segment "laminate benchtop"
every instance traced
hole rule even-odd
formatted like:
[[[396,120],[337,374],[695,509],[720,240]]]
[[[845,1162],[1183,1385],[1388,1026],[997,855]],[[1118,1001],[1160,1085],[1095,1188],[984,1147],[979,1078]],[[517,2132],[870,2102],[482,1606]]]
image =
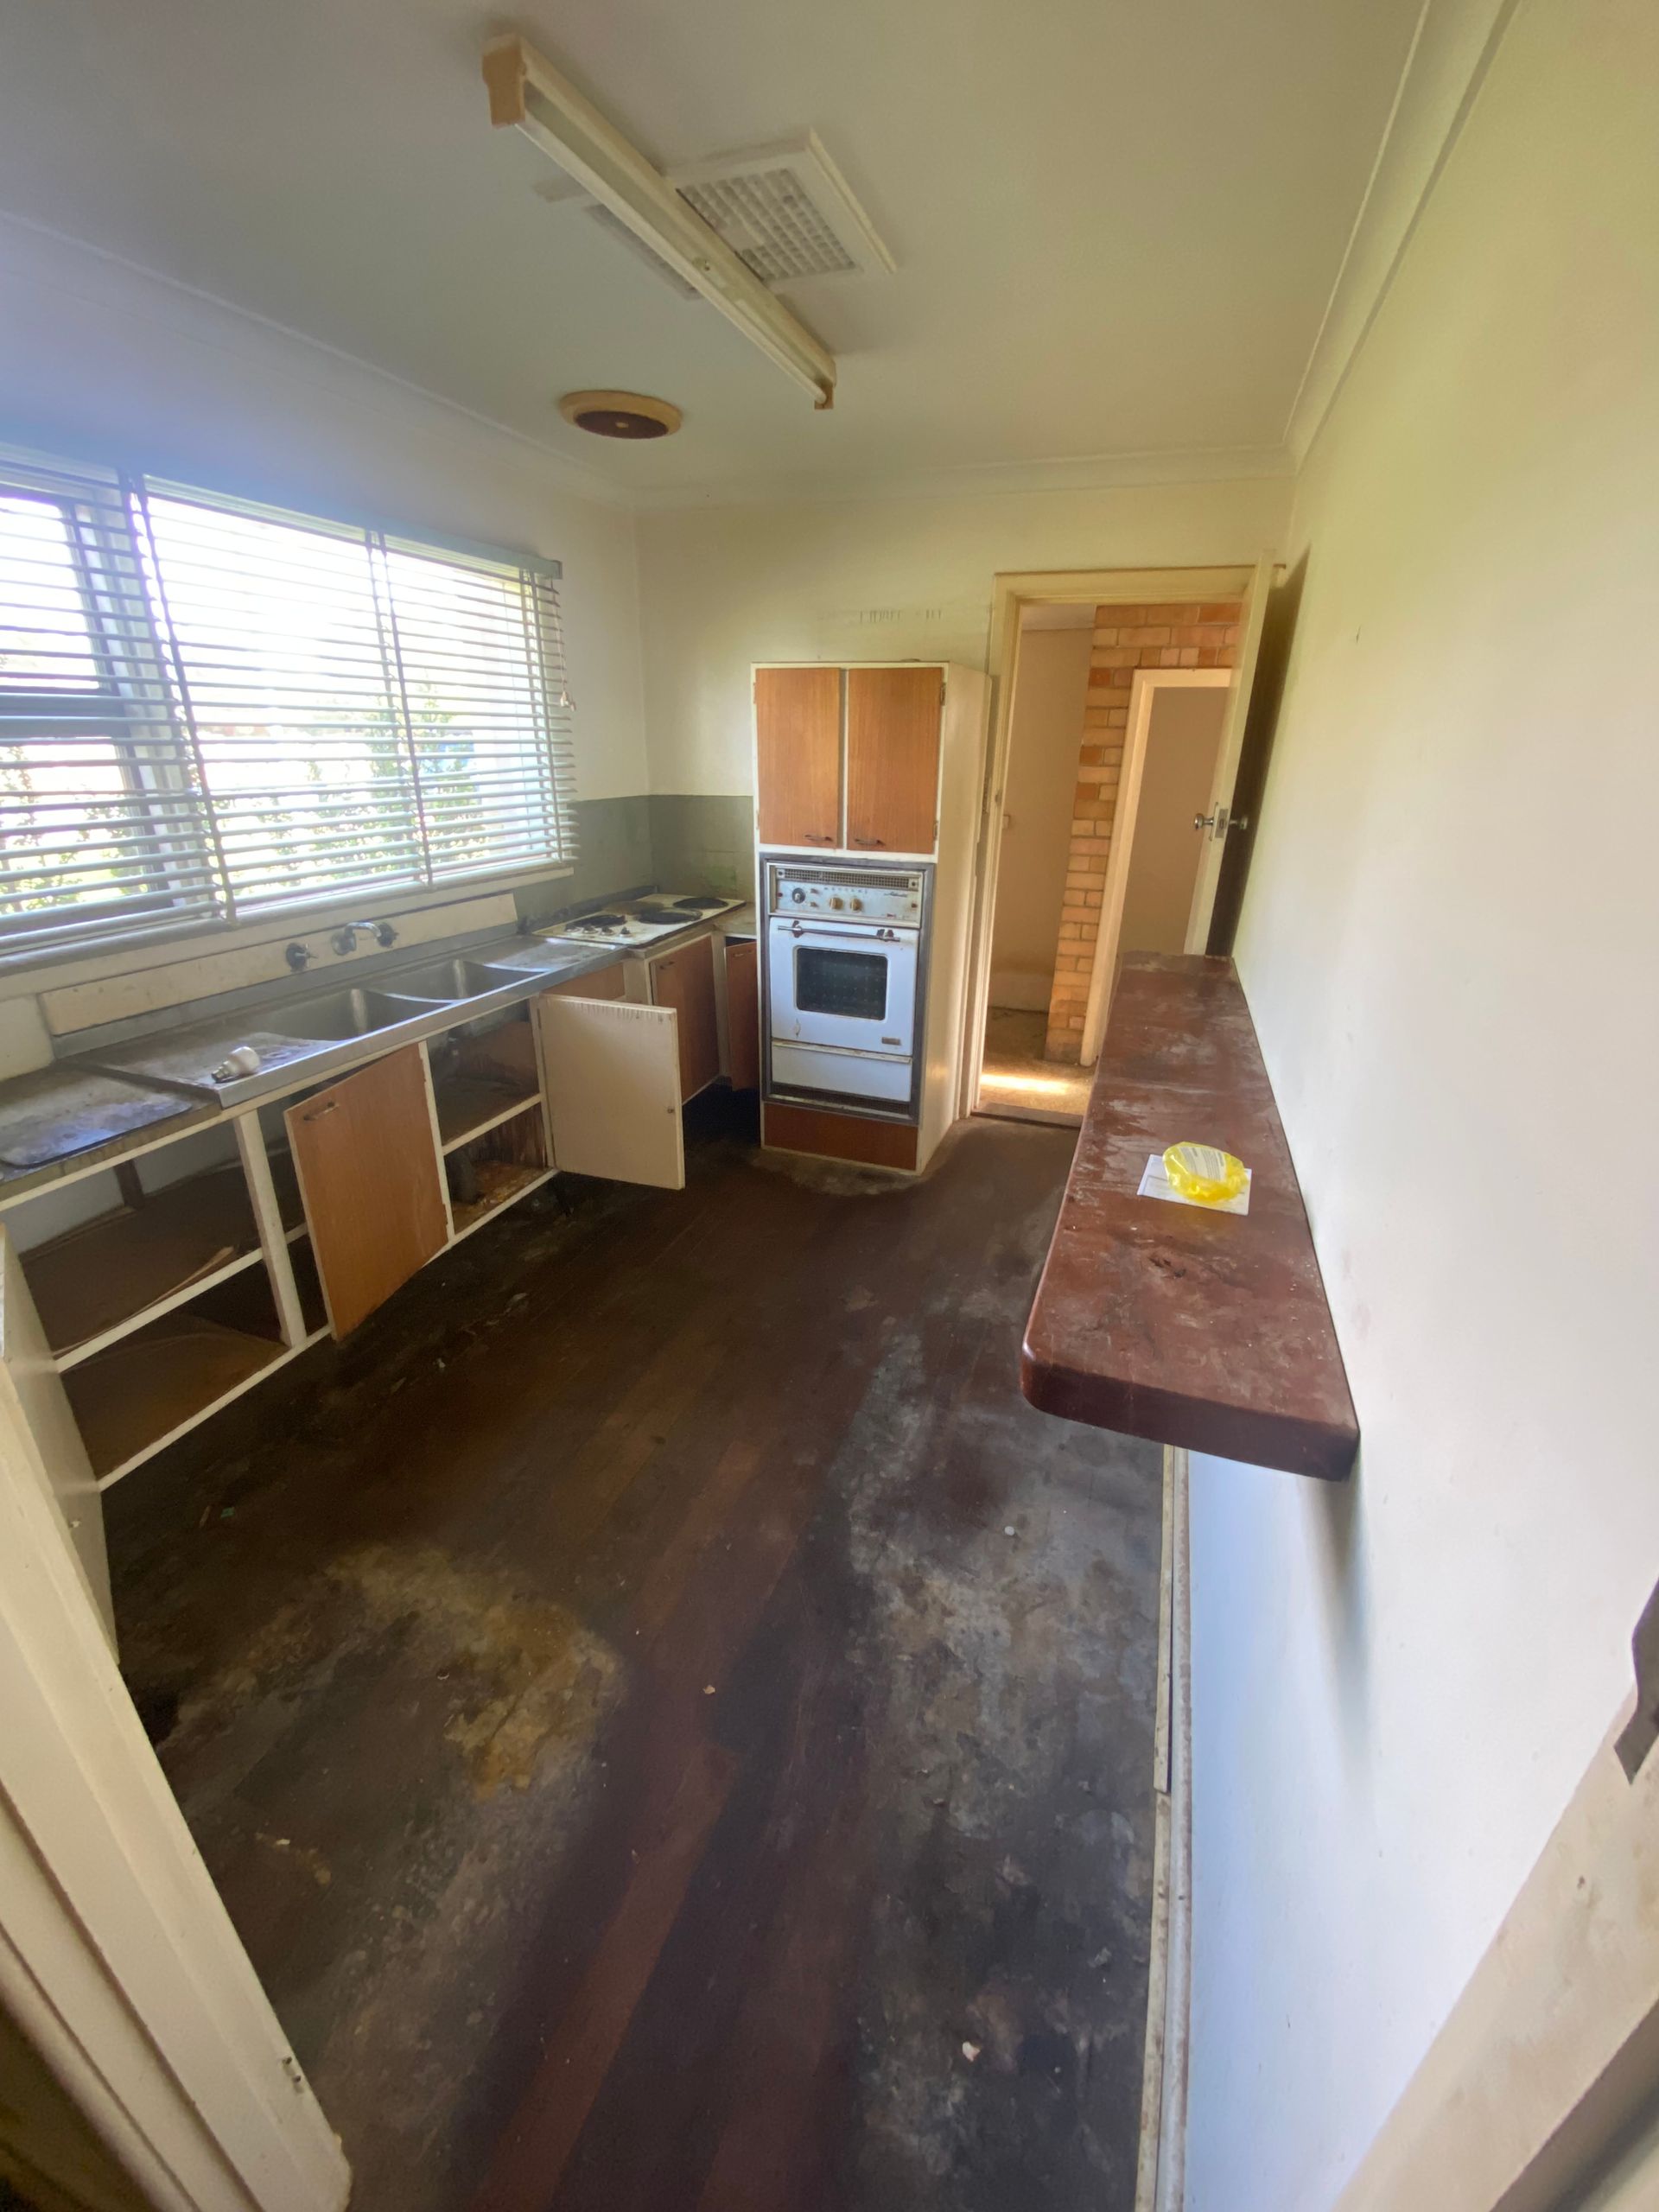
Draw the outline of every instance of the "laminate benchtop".
[[[1021,1360],[1022,1389],[1033,1405],[1063,1417],[1240,1461],[1327,1478],[1346,1477],[1357,1451],[1358,1427],[1297,1180],[1243,991],[1230,960],[1137,954],[1125,961],[1053,1239],[1029,1319]],[[1243,1217],[1135,1195],[1148,1157],[1182,1140],[1219,1144],[1252,1169],[1249,1212]]]

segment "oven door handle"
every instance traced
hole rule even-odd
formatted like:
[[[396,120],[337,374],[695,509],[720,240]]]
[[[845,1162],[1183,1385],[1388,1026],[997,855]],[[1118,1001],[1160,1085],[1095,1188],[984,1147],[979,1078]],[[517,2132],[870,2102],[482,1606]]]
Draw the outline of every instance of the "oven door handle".
[[[789,925],[791,935],[798,939],[804,937],[847,938],[867,943],[897,944],[914,936],[915,931],[883,925],[865,927],[839,927],[836,925],[810,924],[791,919]]]

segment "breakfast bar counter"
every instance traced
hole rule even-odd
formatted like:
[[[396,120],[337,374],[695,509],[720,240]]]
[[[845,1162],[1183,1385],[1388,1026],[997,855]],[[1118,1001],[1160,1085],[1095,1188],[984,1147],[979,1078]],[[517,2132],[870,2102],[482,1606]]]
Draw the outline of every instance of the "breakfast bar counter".
[[[1296,1177],[1243,991],[1230,960],[1136,954],[1125,960],[1059,1217],[1027,1326],[1021,1359],[1022,1389],[1033,1405],[1059,1416],[1229,1459],[1334,1480],[1349,1474],[1358,1445],[1357,1423]],[[1183,1140],[1220,1146],[1251,1169],[1249,1211],[1243,1216],[1136,1194],[1149,1157]]]

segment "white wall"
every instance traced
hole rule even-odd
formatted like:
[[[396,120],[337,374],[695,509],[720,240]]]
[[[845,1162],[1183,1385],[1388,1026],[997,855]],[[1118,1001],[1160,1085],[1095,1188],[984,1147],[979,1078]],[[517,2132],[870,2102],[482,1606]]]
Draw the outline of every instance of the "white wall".
[[[1659,1076],[1659,874],[1651,860],[1659,773],[1659,19],[1649,0],[1523,0],[1299,487],[1289,545],[1307,576],[1237,957],[1306,1195],[1364,1435],[1357,1476],[1340,1489],[1205,1460],[1193,1466],[1195,1918],[1189,2212],[1320,2212],[1332,2204],[1479,1958],[1630,1685],[1630,1629],[1659,1568],[1653,1389],[1659,1218],[1654,1179],[1615,1165],[1630,1137],[1643,1157]]]
[[[639,517],[642,595],[645,611],[645,691],[652,789],[664,792],[747,793],[752,780],[749,666],[753,660],[948,658],[985,666],[993,579],[998,571],[1249,563],[1282,537],[1291,487],[1280,478],[1252,480],[670,511]]]
[[[1047,1013],[1057,952],[1093,639],[1091,626],[1027,629],[1021,638],[1011,720],[991,957],[990,1004]]]
[[[526,441],[325,347],[68,241],[0,218],[0,440],[111,461],[251,497],[534,551],[561,559],[580,798],[603,798],[647,790],[638,580],[632,515],[575,488],[568,467]],[[0,1076],[45,1061],[48,1049],[30,996],[41,977],[13,976],[0,983]],[[60,963],[49,981],[72,980],[73,964]],[[177,957],[177,946],[130,959]]]

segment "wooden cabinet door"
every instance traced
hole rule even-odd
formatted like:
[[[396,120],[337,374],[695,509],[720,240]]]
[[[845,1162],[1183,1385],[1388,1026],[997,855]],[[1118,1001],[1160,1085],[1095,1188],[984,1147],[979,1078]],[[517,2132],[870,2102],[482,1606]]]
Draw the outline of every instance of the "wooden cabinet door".
[[[340,1338],[356,1326],[448,1243],[449,1224],[423,1058],[419,1045],[401,1049],[287,1110],[285,1120],[331,1330]]]
[[[849,669],[847,673],[847,846],[855,852],[932,853],[936,844],[943,677],[938,666]]]
[[[626,997],[626,973],[623,962],[620,961],[550,988],[554,995],[601,1000],[620,1000]]]
[[[760,840],[763,844],[810,845],[833,849],[839,842],[841,825],[841,670],[831,667],[759,668],[753,683],[758,753],[756,767]]]
[[[543,1094],[547,1103],[555,1165],[562,1171],[675,1189],[683,1188],[684,1174],[676,1015],[668,1009],[617,1001],[588,1001],[560,995],[555,988],[536,1001],[536,1018],[542,1046]]]
[[[725,961],[729,1078],[734,1090],[758,1090],[760,1077],[760,1019],[758,972],[758,944],[753,940],[728,940],[725,947]]]
[[[715,1081],[720,1072],[719,1050],[712,937],[705,937],[680,950],[658,956],[650,963],[652,1005],[675,1009],[677,1018],[681,1099],[688,1100]]]

